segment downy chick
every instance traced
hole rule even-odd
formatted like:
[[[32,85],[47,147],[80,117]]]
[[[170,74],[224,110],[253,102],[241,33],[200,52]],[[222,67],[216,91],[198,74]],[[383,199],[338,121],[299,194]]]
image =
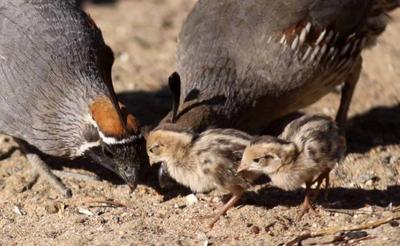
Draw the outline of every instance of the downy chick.
[[[150,132],[147,138],[147,148],[150,162],[150,166],[160,162],[163,170],[179,183],[190,188],[193,192],[205,192],[216,188],[221,190],[228,191],[234,195],[217,215],[209,226],[212,226],[217,220],[223,214],[238,201],[243,193],[249,186],[249,182],[243,177],[236,174],[244,149],[249,145],[252,137],[240,131],[232,129],[214,129],[208,130],[200,134],[195,133],[173,124],[166,123]],[[179,84],[179,78],[176,73],[170,79],[170,86],[174,87],[174,80]],[[177,95],[174,101],[179,103]],[[247,178],[252,181],[252,176]],[[174,109],[178,105],[174,103]]]
[[[266,174],[271,178],[271,182],[276,186],[285,190],[295,190],[305,183],[306,187],[306,195],[304,201],[303,208],[300,213],[300,219],[309,209],[313,210],[310,201],[310,191],[312,185],[317,182],[317,191],[325,178],[327,188],[329,185],[329,173],[344,157],[346,146],[344,137],[340,136],[338,127],[333,121],[326,117],[322,116],[310,116],[306,115],[296,120],[292,121],[278,138],[267,136],[262,136],[254,139],[244,152],[238,172],[247,171]]]

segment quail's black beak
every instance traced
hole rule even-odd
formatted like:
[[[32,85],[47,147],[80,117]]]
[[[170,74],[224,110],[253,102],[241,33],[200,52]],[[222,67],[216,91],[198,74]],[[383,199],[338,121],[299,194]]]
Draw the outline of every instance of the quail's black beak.
[[[119,167],[117,170],[117,172],[122,179],[127,183],[130,188],[131,192],[132,192],[136,189],[138,181],[138,168],[128,167]]]
[[[112,146],[112,149],[106,151],[105,148],[100,146],[89,149],[89,150],[84,154],[95,162],[105,167],[113,172],[117,174],[128,184],[132,192],[136,189],[138,182],[138,176],[141,164],[146,161],[146,157],[139,148],[128,146]]]

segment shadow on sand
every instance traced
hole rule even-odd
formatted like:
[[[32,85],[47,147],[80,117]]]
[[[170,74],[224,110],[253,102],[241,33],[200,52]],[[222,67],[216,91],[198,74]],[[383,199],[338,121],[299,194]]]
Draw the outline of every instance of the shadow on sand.
[[[390,205],[395,206],[400,206],[400,198],[398,195],[400,191],[400,186],[391,186],[386,190],[371,190],[343,188],[338,187],[329,189],[328,192],[328,198],[325,202],[323,189],[321,191],[316,203],[321,205],[325,208],[340,209],[358,209],[369,205],[373,206],[386,207]],[[267,187],[255,192],[247,192],[244,197],[243,204],[259,206],[268,208],[272,208],[279,205],[290,206],[300,206],[302,203],[305,195],[304,190],[301,189],[297,191],[286,191],[273,187]]]
[[[400,143],[400,104],[389,107],[377,107],[372,109],[365,113],[350,118],[348,122],[347,135],[349,150],[347,151],[352,152],[363,153],[368,151],[372,148],[378,146],[385,146]]]

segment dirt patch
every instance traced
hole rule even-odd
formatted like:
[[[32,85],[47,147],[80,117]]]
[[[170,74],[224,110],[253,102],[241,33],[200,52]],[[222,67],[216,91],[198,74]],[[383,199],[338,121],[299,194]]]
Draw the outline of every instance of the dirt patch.
[[[156,185],[154,173],[149,172],[144,175],[147,180],[133,194],[129,194],[129,188],[113,175],[88,163],[87,169],[96,171],[105,179],[98,181],[79,181],[68,179],[62,179],[73,190],[74,196],[70,199],[63,199],[40,178],[37,183],[33,182],[29,164],[18,150],[0,164],[0,245],[45,245],[50,244],[73,245],[187,245],[211,243],[215,245],[277,245],[289,241],[304,232],[314,232],[330,227],[350,226],[386,218],[393,214],[391,209],[400,205],[400,108],[399,104],[400,86],[400,11],[397,11],[391,24],[375,48],[365,52],[364,70],[351,107],[350,125],[348,132],[350,152],[343,164],[332,173],[333,186],[326,201],[322,199],[318,202],[318,215],[307,214],[302,221],[294,220],[304,195],[303,191],[287,192],[261,185],[255,187],[245,195],[239,206],[231,210],[210,232],[205,226],[208,218],[222,202],[218,194],[198,195],[198,201],[189,205],[185,196],[191,193],[180,187],[162,194]],[[119,96],[145,125],[155,124],[170,108],[169,93],[165,88],[168,75],[174,70],[176,41],[181,24],[195,0],[126,0],[113,4],[88,4],[86,8],[103,31],[106,40],[116,53],[116,61],[113,71],[114,84]],[[327,236],[317,239],[306,240],[305,244],[321,245],[339,239],[361,245],[400,245],[400,231],[399,222],[392,222],[373,229],[363,230],[356,233]],[[321,112],[334,116],[338,105],[338,94],[332,93],[306,110],[310,112]],[[5,152],[15,144],[8,137],[0,137],[0,152]],[[91,171],[76,169],[74,164],[60,165],[55,166],[70,172],[91,173]]]

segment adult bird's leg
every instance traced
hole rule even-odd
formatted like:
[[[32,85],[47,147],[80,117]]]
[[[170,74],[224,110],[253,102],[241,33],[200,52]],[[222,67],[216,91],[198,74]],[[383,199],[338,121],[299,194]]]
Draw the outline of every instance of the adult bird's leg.
[[[63,195],[64,197],[69,198],[72,196],[72,191],[63,184],[58,177],[53,174],[48,166],[37,154],[29,153],[26,156],[34,170],[42,177],[46,179],[49,184],[56,189],[59,193]]]
[[[21,150],[26,156],[34,171],[37,174],[42,177],[62,195],[67,198],[71,197],[72,195],[72,191],[63,184],[58,177],[53,174],[48,166],[39,156],[39,155],[30,150],[26,143],[24,141],[17,139],[14,140],[18,143]]]
[[[222,216],[232,207],[239,201],[244,192],[242,191],[240,191],[232,196],[230,200],[225,204],[224,205],[221,209],[215,216],[209,225],[209,228],[213,228],[214,225],[220,218]]]
[[[344,136],[346,126],[347,116],[352,99],[356,86],[360,76],[362,65],[362,59],[360,56],[356,62],[351,72],[350,72],[348,76],[345,80],[344,87],[342,88],[340,105],[339,108],[338,112],[336,116],[336,121],[338,124],[340,128],[341,134],[343,134]]]

